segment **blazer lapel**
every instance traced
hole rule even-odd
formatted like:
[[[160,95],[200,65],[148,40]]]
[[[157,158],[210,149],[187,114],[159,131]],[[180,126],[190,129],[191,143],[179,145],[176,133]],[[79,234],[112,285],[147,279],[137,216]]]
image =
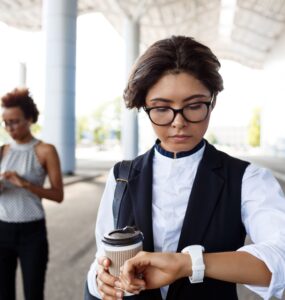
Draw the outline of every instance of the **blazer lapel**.
[[[153,252],[154,250],[153,238],[152,221],[152,173],[153,175],[152,167],[154,150],[153,148],[145,154],[134,166],[134,175],[129,181],[129,189],[131,200],[133,204],[135,223],[138,228],[143,232],[144,236],[144,250]]]
[[[196,177],[194,181],[184,219],[177,250],[178,253],[185,247],[189,245],[199,244],[202,245],[204,236],[219,198],[221,192],[223,187],[224,181],[215,170],[221,167],[221,160],[215,148],[207,143],[204,154],[197,171]],[[171,299],[175,299],[175,291],[179,289],[180,285],[184,282],[185,278],[175,282],[171,285],[167,296],[167,300]]]
[[[217,202],[220,194],[223,187],[224,181],[214,170],[221,166],[221,161],[217,151],[210,144],[206,144],[205,152],[198,168],[196,176],[190,196],[184,219],[177,250],[179,252],[186,246],[193,244],[201,244]]]

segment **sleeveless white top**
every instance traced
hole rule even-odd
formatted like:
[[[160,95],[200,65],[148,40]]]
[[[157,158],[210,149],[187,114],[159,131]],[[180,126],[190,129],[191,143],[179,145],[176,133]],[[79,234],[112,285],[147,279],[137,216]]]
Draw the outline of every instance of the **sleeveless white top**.
[[[36,195],[23,188],[18,187],[3,179],[2,186],[2,190],[0,193],[0,220],[7,222],[27,222],[44,219],[45,215],[41,199]],[[6,155],[1,159],[1,173],[8,171],[16,171],[20,177],[25,179],[34,185],[43,186],[46,176],[46,172],[39,162],[35,152],[35,145],[40,141],[34,138],[29,143],[23,144],[11,143],[10,148]]]

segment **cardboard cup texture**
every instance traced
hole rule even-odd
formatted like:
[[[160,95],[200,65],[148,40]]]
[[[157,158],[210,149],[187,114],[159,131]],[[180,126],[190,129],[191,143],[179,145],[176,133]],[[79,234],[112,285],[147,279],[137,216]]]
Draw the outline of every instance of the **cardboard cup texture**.
[[[142,246],[143,236],[142,232],[138,230],[134,227],[127,226],[121,229],[117,229],[105,234],[102,240],[104,246],[105,254],[111,261],[111,264],[109,270],[110,274],[114,276],[118,277],[120,273],[120,268],[124,263],[128,259],[136,255],[140,251],[142,250]]]
[[[106,256],[111,260],[111,264],[109,268],[109,271],[111,275],[118,277],[120,273],[120,268],[124,263],[127,259],[131,258],[137,254],[138,252],[142,250],[142,242],[139,242],[133,245],[116,247],[112,246],[105,245],[104,247]]]

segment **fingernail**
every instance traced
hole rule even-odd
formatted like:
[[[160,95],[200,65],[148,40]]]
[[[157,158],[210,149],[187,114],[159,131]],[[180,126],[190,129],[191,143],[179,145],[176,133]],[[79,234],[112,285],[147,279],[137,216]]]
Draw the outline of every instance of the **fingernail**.
[[[123,295],[124,294],[120,291],[118,291],[117,293],[116,291],[116,296],[118,299],[122,299]]]
[[[119,281],[115,281],[114,284],[116,287],[121,287],[120,282]]]

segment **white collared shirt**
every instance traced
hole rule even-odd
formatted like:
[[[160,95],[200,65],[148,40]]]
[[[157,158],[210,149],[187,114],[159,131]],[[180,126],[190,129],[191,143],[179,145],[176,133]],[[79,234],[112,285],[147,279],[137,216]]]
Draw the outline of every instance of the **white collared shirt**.
[[[269,287],[246,286],[266,300],[273,296],[281,298],[285,285],[285,197],[279,184],[269,171],[251,164],[246,169],[242,181],[242,220],[247,233],[255,244],[244,246],[237,251],[247,251],[265,262],[272,274],[271,282]],[[194,179],[197,171],[198,165],[202,158],[205,147],[191,155],[176,159],[164,156],[155,150],[153,165],[153,179],[152,204],[154,251],[176,252],[183,221]],[[101,241],[104,233],[111,231],[114,227],[113,222],[112,204],[116,183],[112,169],[109,174],[98,212],[96,226],[97,257],[104,255]],[[97,264],[96,258],[88,272],[88,286],[91,294],[100,298],[95,280]],[[166,298],[168,286],[161,288],[162,298]]]

